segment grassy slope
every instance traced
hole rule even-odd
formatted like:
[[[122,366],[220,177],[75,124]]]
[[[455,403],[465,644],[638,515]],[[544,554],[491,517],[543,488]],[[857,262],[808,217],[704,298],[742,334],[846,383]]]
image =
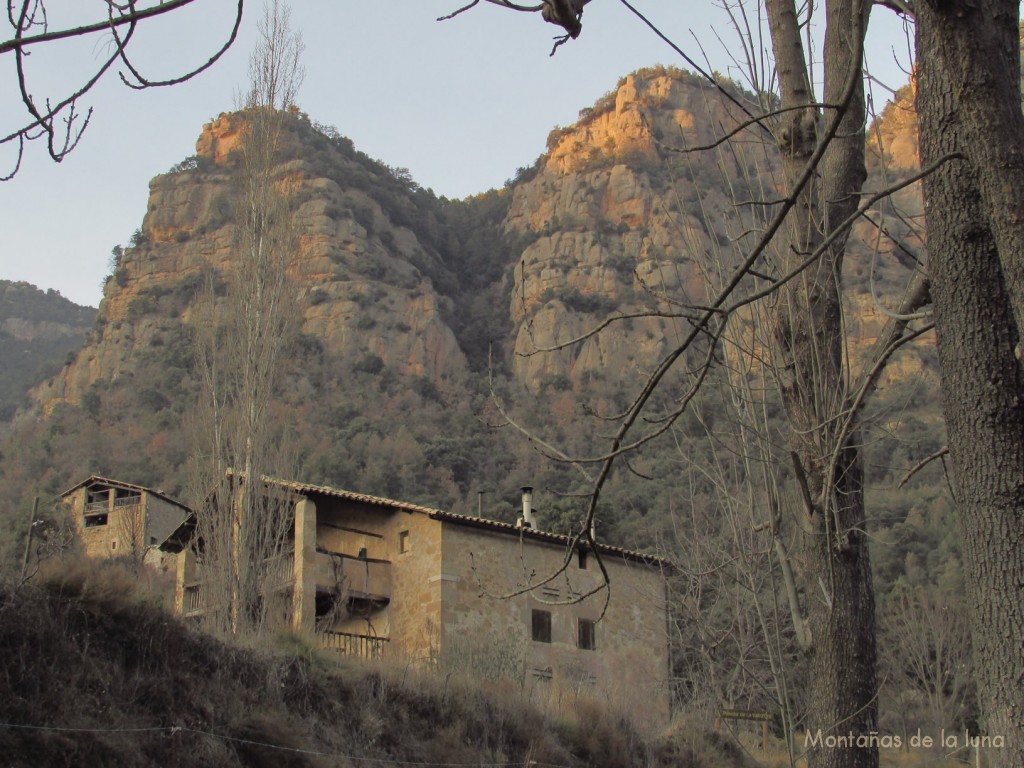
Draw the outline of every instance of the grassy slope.
[[[0,755],[5,766],[89,765],[331,766],[398,763],[491,765],[495,764],[614,767],[655,766],[727,768],[748,765],[732,745],[699,736],[695,747],[676,736],[645,740],[630,726],[593,705],[578,706],[574,716],[546,717],[528,705],[515,687],[498,683],[472,685],[437,675],[419,676],[406,669],[376,669],[325,659],[294,638],[278,638],[275,650],[229,647],[194,631],[167,614],[156,599],[142,597],[135,589],[135,577],[118,566],[63,565],[60,575],[18,587],[0,586],[0,724]],[[263,747],[251,741],[277,745],[286,749]]]

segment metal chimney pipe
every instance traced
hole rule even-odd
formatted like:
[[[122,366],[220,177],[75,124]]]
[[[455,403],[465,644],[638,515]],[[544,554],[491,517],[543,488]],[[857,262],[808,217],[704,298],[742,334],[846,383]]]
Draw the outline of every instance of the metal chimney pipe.
[[[523,527],[534,528],[534,523],[532,508],[532,502],[533,486],[521,486],[522,498],[522,511]]]

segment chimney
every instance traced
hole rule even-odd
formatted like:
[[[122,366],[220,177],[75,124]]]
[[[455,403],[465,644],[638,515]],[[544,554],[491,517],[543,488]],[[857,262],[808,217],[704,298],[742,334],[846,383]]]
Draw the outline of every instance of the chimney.
[[[522,508],[521,527],[528,528],[535,528],[535,522],[533,517],[532,502],[533,486],[521,486],[522,498]]]

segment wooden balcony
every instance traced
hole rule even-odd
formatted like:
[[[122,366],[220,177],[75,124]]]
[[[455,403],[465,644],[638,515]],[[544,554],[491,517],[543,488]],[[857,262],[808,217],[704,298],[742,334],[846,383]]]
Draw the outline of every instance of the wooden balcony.
[[[355,557],[338,553],[334,553],[318,548],[315,563],[316,589],[322,593],[333,593],[354,600],[371,602],[382,606],[389,602],[391,594],[391,580],[390,561]]]

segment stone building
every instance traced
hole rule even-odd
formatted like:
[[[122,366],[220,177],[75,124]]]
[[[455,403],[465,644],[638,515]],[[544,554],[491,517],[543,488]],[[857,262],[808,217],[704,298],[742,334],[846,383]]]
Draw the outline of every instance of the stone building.
[[[182,525],[191,513],[187,507],[159,491],[141,486],[96,476],[91,476],[61,494],[82,543],[86,555],[95,558],[129,557],[158,566],[162,556],[160,548],[172,533]]]
[[[449,513],[413,504],[321,486],[270,480],[275,495],[288,491],[294,500],[294,535],[281,570],[288,576],[279,583],[291,600],[287,619],[297,631],[316,636],[321,644],[351,655],[392,658],[437,664],[482,678],[519,678],[532,692],[546,685],[557,696],[587,694],[623,704],[637,719],[662,724],[669,716],[669,653],[667,605],[662,561],[639,553],[600,544],[596,550],[534,527],[527,499],[518,525]],[[209,609],[204,596],[202,567],[188,546],[179,552],[176,605],[186,617]],[[611,586],[606,588],[602,565]]]

